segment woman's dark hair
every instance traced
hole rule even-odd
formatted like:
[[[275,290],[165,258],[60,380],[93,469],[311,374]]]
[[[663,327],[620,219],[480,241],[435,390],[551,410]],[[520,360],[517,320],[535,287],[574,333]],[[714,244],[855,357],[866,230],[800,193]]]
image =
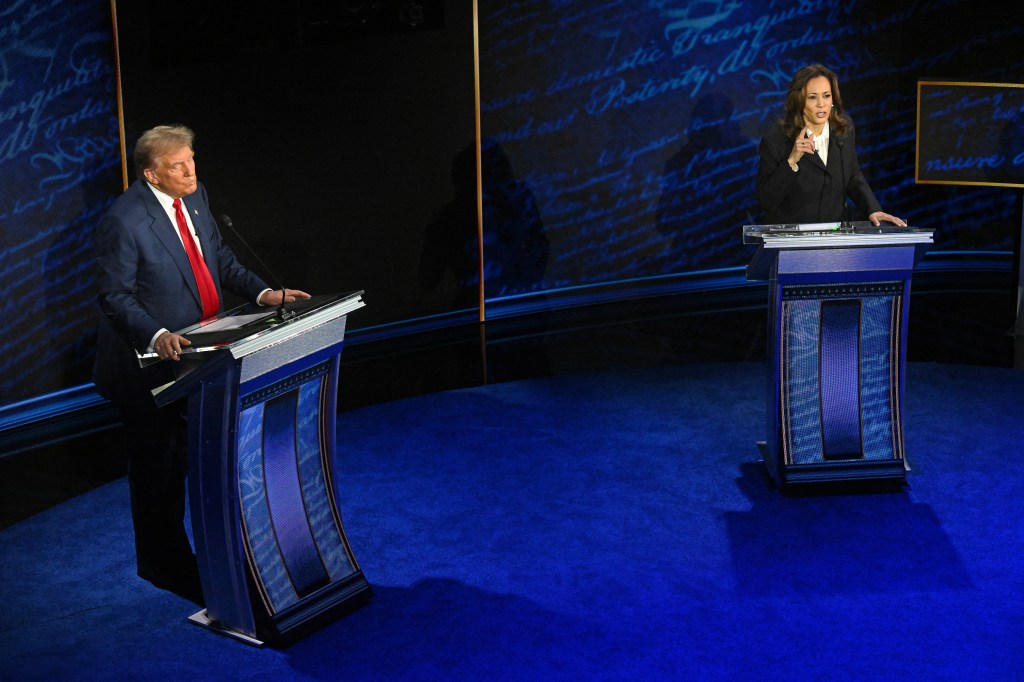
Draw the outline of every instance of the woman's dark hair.
[[[829,116],[830,129],[837,135],[845,135],[851,123],[844,113],[837,75],[822,64],[813,64],[804,67],[797,71],[789,85],[786,97],[784,116],[779,122],[787,138],[794,139],[806,126],[803,115],[806,97],[806,86],[810,80],[822,76],[828,79],[832,96],[832,106]]]

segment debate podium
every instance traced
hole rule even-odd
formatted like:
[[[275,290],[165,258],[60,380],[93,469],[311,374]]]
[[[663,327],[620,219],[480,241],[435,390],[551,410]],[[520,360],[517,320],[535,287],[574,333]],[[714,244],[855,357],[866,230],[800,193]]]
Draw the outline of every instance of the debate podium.
[[[188,398],[189,490],[191,521],[206,608],[189,620],[255,645],[290,642],[365,602],[372,594],[345,534],[339,504],[342,496],[335,467],[335,420],[339,362],[348,313],[364,306],[360,292],[317,297],[275,309],[247,305],[223,314],[214,322],[179,331],[194,343],[175,364],[176,380],[153,391],[160,405]],[[141,363],[152,361],[152,356],[142,356]]]
[[[904,482],[906,469],[903,430],[903,399],[908,311],[912,269],[933,242],[933,232],[915,228],[880,228],[861,222],[850,224],[748,225],[743,228],[744,243],[758,245],[746,271],[747,279],[768,281],[768,335],[767,438],[760,446],[765,467],[780,490],[800,484],[882,479]]]

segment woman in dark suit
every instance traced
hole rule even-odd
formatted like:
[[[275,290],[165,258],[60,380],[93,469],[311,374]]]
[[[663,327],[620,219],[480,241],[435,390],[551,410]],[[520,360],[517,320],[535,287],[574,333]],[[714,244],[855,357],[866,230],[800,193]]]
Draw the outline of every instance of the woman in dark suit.
[[[847,197],[851,198],[862,213],[876,226],[885,221],[901,226],[907,226],[903,220],[884,212],[865,179],[858,164],[853,123],[844,113],[836,75],[822,64],[804,66],[797,72],[788,88],[784,118],[762,139],[759,149],[759,167],[757,179],[757,197],[768,224],[841,222],[848,220]]]

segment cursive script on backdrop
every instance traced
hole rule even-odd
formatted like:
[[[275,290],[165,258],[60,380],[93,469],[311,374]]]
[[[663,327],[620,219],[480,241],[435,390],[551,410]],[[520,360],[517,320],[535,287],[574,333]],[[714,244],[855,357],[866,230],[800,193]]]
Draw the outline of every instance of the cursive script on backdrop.
[[[940,24],[950,16],[974,16],[967,0],[907,4],[893,11],[862,0],[802,0],[792,3],[746,0],[611,2],[523,0],[485,8],[480,18],[482,119],[484,136],[499,141],[534,193],[551,245],[549,266],[536,291],[745,264],[747,254],[739,241],[740,226],[759,219],[754,193],[758,141],[782,113],[785,90],[794,72],[805,63],[824,62],[840,75],[847,111],[856,122],[861,163],[883,205],[923,221],[956,219],[961,210],[912,193],[916,105],[911,85],[919,73],[987,55],[999,44],[1013,59],[986,61],[992,72],[1019,70],[1024,58],[1010,47],[1024,38],[1024,26],[1009,24],[956,41],[929,41],[927,49],[915,49],[909,38],[923,35],[919,26]]]
[[[92,301],[92,229],[120,188],[120,156],[114,85],[113,51],[108,2],[96,0],[19,0],[0,9],[0,177],[0,229],[3,256],[0,260],[0,285],[6,293],[2,302],[6,337],[15,340],[31,339],[33,343],[12,343],[0,358],[0,393],[6,403],[89,380],[91,334],[94,323]]]

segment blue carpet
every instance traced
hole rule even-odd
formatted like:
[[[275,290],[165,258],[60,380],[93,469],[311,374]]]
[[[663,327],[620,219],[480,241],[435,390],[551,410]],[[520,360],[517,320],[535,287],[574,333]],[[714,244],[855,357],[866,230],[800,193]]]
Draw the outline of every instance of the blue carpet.
[[[906,440],[912,471],[900,492],[785,497],[770,487],[754,443],[764,438],[764,370],[760,364],[737,363],[668,367],[517,382],[435,394],[341,414],[338,426],[345,526],[375,596],[367,606],[283,650],[250,648],[185,622],[193,605],[135,578],[126,482],[119,480],[0,532],[0,679],[478,680],[640,679],[751,680],[1020,680],[1024,669],[1024,372],[986,368],[911,364],[907,385]]]

